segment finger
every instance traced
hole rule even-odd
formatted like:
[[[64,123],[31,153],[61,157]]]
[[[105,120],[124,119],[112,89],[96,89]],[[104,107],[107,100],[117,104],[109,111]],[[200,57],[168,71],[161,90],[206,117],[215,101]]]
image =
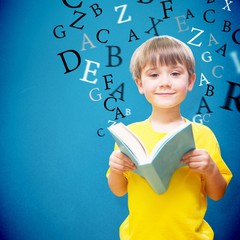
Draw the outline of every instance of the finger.
[[[182,159],[186,159],[196,154],[196,149],[192,150],[191,150],[184,154],[183,153]]]
[[[135,165],[133,161],[125,155],[124,154],[123,160],[126,165],[132,168],[136,166]]]
[[[116,155],[117,158],[121,159],[124,163],[126,165],[129,167],[131,167],[131,168],[135,166],[135,165],[131,159],[126,155],[121,152],[117,152]]]
[[[114,170],[115,171],[120,172],[122,173],[126,171],[133,170],[133,169],[128,166],[125,165],[120,162],[121,163],[117,162],[111,162],[110,165],[110,169]]]
[[[195,162],[195,163],[203,161],[202,160],[201,156],[197,155],[196,156],[192,155],[192,156],[187,157],[189,158],[181,159],[181,163],[189,165],[191,163]]]
[[[111,168],[117,168],[121,170],[121,171],[132,170],[136,169],[135,165],[134,164],[130,159],[129,161],[129,158],[122,154],[117,153],[113,153],[110,157],[109,164]]]
[[[125,168],[125,166],[119,164],[113,163],[111,164],[110,165],[110,169],[113,171],[117,172],[122,173],[128,170]]]
[[[206,151],[201,149],[195,149],[193,150],[192,150],[188,152],[182,156],[181,162],[186,163],[192,160],[193,161],[199,160],[196,158],[202,158],[206,156]]]
[[[200,162],[192,162],[194,161],[188,163],[189,168],[194,169],[200,169],[202,166]]]

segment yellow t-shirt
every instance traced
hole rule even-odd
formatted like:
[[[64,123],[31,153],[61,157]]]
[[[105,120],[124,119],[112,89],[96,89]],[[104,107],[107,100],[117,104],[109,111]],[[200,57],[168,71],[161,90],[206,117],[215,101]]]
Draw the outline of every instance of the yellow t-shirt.
[[[206,194],[204,190],[204,178],[198,173],[191,171],[186,165],[175,171],[170,182],[168,189],[165,193],[159,195],[155,193],[145,179],[131,171],[124,173],[128,181],[128,202],[129,214],[120,227],[120,240],[195,240],[202,239],[212,240],[214,234],[210,226],[204,221],[204,217],[207,207]],[[193,123],[193,132],[195,140],[196,148],[206,149],[218,166],[220,171],[228,184],[231,180],[232,174],[221,157],[218,143],[212,131],[207,127],[197,123]],[[144,144],[149,153],[154,146],[165,134],[156,132],[152,129],[149,120],[136,123],[129,125],[129,128],[137,134]]]

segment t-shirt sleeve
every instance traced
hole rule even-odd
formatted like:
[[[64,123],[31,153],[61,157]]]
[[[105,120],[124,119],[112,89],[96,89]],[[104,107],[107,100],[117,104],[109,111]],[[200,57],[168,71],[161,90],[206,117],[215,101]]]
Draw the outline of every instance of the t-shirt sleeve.
[[[232,177],[232,174],[230,170],[222,158],[220,149],[219,144],[214,135],[215,140],[213,144],[213,152],[211,156],[212,158],[216,163],[218,167],[220,172],[226,181],[228,185]]]
[[[206,126],[202,125],[195,125],[194,130],[194,135],[196,143],[196,148],[199,148],[207,150],[211,157],[216,163],[218,167],[220,172],[228,184],[229,184],[230,181],[232,177],[232,174],[230,170],[223,159],[221,155],[221,152],[220,147],[215,135],[214,134],[211,129]]]

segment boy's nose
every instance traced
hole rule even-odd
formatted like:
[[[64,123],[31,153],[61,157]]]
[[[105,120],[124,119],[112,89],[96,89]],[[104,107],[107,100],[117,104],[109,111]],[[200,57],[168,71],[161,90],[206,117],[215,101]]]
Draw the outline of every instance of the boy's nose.
[[[161,75],[159,78],[159,86],[171,86],[171,81],[169,76],[165,75]]]

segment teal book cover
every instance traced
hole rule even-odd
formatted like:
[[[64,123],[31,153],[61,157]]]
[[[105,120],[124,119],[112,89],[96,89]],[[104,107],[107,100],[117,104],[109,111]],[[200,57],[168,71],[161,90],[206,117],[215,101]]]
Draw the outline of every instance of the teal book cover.
[[[208,200],[208,208],[205,218],[215,232],[215,240],[230,240],[240,238],[239,208],[240,196],[239,122],[240,102],[240,2],[236,0],[136,0],[126,1],[78,0],[30,1],[0,0],[0,55],[0,138],[0,240],[114,240],[119,238],[118,228],[128,213],[127,204],[127,197],[117,198],[110,191],[107,182],[106,175],[109,165],[109,157],[115,144],[107,128],[114,123],[122,122],[126,125],[148,118],[152,108],[138,91],[129,70],[129,64],[132,54],[137,47],[151,37],[162,35],[170,35],[179,39],[188,45],[193,52],[196,60],[196,80],[194,88],[189,94],[181,109],[183,116],[191,121],[206,125],[212,129],[218,140],[224,160],[233,173],[233,177],[223,198],[219,201]]]
[[[121,152],[128,156],[134,163],[137,168],[134,172],[145,178],[154,191],[159,194],[166,192],[169,184],[174,173],[178,168],[185,165],[180,162],[183,155],[189,151],[195,149],[195,143],[192,128],[192,124],[188,122],[181,125],[167,134],[156,144],[151,153],[148,154],[147,150],[141,140],[131,130],[121,123],[115,124],[109,127],[108,129],[119,148]]]

